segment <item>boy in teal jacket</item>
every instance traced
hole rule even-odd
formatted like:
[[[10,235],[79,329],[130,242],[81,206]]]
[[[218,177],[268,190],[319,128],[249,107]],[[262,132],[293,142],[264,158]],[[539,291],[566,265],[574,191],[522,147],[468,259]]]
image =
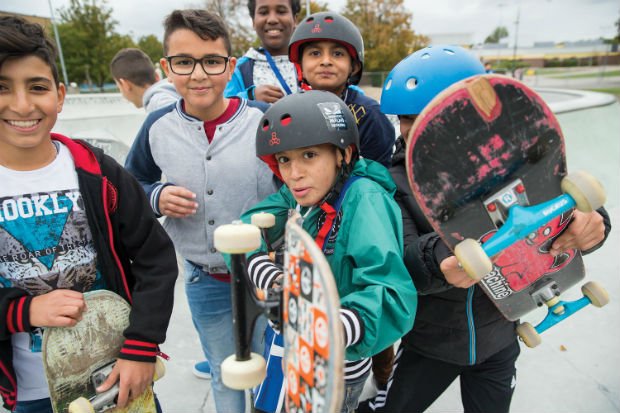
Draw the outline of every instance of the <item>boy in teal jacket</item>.
[[[378,163],[358,157],[359,137],[354,118],[342,100],[327,91],[311,91],[285,97],[273,105],[261,119],[257,135],[257,154],[285,184],[281,189],[243,214],[242,221],[249,222],[254,213],[267,212],[275,215],[277,224],[266,233],[271,244],[282,237],[289,210],[297,209],[303,217],[303,227],[316,241],[323,251],[334,275],[340,297],[342,323],[344,328],[346,351],[345,373],[346,397],[342,411],[349,412],[354,410],[371,366],[370,357],[394,343],[413,325],[417,301],[416,291],[402,259],[402,221],[400,209],[393,199],[395,187],[387,169]],[[264,249],[248,254],[248,271],[254,283],[261,288],[268,288],[283,273],[270,261]]]

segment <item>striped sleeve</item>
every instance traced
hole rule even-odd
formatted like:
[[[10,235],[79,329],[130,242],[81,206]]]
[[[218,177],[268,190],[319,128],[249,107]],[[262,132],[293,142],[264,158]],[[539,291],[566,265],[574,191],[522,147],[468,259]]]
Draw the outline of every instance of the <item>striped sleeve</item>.
[[[31,331],[32,328],[30,324],[29,315],[29,311],[31,302],[34,297],[30,296],[24,296],[10,302],[6,316],[7,330],[12,334]]]
[[[146,362],[156,362],[156,357],[159,353],[159,349],[157,344],[138,340],[126,339],[120,351],[119,358],[128,360]]]
[[[259,253],[250,257],[248,261],[248,273],[252,282],[260,289],[266,289],[271,286],[272,282],[278,278],[278,277],[284,273],[270,260],[267,254]]]
[[[344,328],[344,336],[345,348],[358,343],[363,340],[364,334],[364,324],[357,311],[344,308],[340,308],[340,318]]]

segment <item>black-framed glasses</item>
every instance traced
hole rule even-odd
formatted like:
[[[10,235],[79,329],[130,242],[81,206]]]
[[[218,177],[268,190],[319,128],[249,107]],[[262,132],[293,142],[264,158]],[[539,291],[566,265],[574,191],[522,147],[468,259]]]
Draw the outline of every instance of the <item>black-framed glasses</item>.
[[[205,56],[199,59],[194,58],[190,56],[185,56],[179,55],[177,56],[167,56],[165,57],[169,65],[170,70],[177,75],[191,75],[195,69],[197,63],[200,63],[206,74],[211,75],[218,75],[223,73],[226,69],[230,57],[225,56],[213,55]]]

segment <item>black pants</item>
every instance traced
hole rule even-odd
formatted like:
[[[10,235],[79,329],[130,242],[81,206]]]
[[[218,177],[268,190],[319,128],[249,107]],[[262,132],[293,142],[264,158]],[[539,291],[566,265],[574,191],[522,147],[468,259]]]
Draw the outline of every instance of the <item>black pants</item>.
[[[375,398],[361,403],[357,412],[414,413],[425,411],[449,386],[459,376],[464,413],[485,412],[497,413],[508,412],[516,383],[516,371],[515,362],[521,350],[516,340],[512,344],[481,363],[473,366],[461,366],[425,357],[411,350],[400,348],[396,357],[394,374],[389,385],[386,399],[379,395]]]

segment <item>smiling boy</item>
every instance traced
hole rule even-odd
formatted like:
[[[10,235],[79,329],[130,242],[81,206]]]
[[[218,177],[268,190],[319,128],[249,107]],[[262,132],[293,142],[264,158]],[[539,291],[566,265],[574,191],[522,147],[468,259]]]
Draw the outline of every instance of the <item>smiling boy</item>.
[[[300,0],[249,0],[248,9],[253,25],[262,47],[256,48],[250,48],[239,61],[232,78],[225,91],[226,97],[234,96],[272,103],[284,96],[298,90],[295,68],[288,58],[288,45],[295,26],[295,19],[300,10]]]
[[[177,268],[173,245],[151,211],[140,185],[122,167],[100,150],[58,134],[50,133],[63,106],[66,88],[58,80],[55,48],[42,27],[16,17],[0,17],[0,324],[0,391],[6,408],[21,413],[52,413],[52,408],[41,355],[41,330],[50,327],[70,327],[79,322],[86,308],[83,292],[105,288],[119,294],[132,305],[129,327],[124,331],[125,341],[112,372],[100,390],[106,389],[119,382],[118,406],[123,407],[128,400],[138,397],[152,382],[158,345],[163,342],[171,313]]]
[[[126,167],[141,183],[156,214],[166,216],[164,226],[173,240],[178,253],[184,258],[185,276],[185,289],[193,321],[201,342],[204,353],[211,365],[212,386],[217,412],[244,412],[244,393],[226,388],[221,381],[220,364],[233,350],[232,312],[229,274],[223,259],[213,245],[213,233],[217,226],[239,218],[241,212],[275,191],[271,171],[256,158],[254,142],[256,129],[266,104],[238,98],[225,98],[223,92],[234,71],[236,60],[231,54],[230,40],[224,23],[219,16],[203,10],[175,10],[165,19],[164,48],[165,57],[160,62],[168,78],[182,98],[174,104],[149,114],[138,135],[127,158]],[[166,176],[168,182],[162,183],[162,174]]]
[[[357,87],[362,77],[364,62],[364,45],[360,31],[352,22],[342,15],[332,12],[319,12],[306,17],[295,29],[289,47],[289,59],[298,66],[299,80],[303,89],[326,90],[340,97],[347,105],[354,116],[359,130],[361,157],[382,163],[385,167],[390,167],[395,137],[394,127],[385,115],[381,113],[378,102],[364,95]]]

